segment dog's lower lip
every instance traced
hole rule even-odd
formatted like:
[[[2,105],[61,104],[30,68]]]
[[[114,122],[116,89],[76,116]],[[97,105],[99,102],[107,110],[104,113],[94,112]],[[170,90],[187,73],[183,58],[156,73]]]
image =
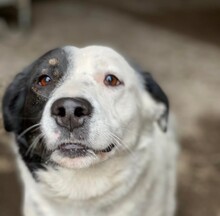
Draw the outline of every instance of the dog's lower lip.
[[[65,144],[61,144],[58,148],[59,150],[63,151],[76,150],[74,151],[81,150],[86,150],[89,148],[84,145],[75,143],[63,143]]]
[[[91,150],[96,153],[101,153],[99,152],[107,153],[111,151],[115,146],[114,144],[110,144],[106,149],[102,150],[95,150],[91,148],[90,148],[85,145],[78,143],[63,143],[58,146],[58,150],[60,150],[62,152],[81,152],[86,153],[87,150]]]
[[[84,157],[88,155],[88,147],[84,145],[76,143],[64,143],[59,145],[57,151],[58,149],[63,156],[71,158]]]

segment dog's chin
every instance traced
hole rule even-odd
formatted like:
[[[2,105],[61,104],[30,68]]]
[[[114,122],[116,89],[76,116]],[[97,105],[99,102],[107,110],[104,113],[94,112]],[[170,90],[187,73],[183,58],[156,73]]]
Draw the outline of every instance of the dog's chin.
[[[73,143],[67,143],[63,144],[60,144],[58,148],[53,151],[50,158],[52,162],[59,166],[71,169],[77,169],[86,168],[99,163],[106,160],[111,156],[114,154],[114,149],[115,145],[111,144],[106,148],[102,150],[95,150],[91,148],[86,147],[85,145]]]

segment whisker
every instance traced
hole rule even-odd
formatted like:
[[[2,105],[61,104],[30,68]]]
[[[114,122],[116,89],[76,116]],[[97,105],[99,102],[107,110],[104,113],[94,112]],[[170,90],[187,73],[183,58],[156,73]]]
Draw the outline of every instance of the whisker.
[[[32,154],[34,149],[35,149],[37,144],[40,139],[41,134],[37,136],[28,148],[26,152],[26,155],[30,154],[28,153]]]
[[[120,138],[112,132],[110,131],[104,131],[106,132],[102,132],[102,136],[104,136],[110,139],[111,141],[112,139],[114,143],[112,143],[116,145],[114,146],[118,149],[116,150],[120,150],[120,148],[118,147],[120,147],[127,150],[132,156],[135,156],[133,151],[125,144],[123,142],[121,139],[122,138]],[[92,144],[95,140],[94,137],[92,140],[90,140]],[[98,137],[99,133],[97,132],[95,132]]]
[[[132,130],[127,127],[129,126],[123,125],[125,126],[121,125],[120,124],[120,128],[124,129],[131,132]],[[105,125],[111,128],[113,126],[109,124],[107,124],[109,123],[104,122]]]
[[[116,135],[110,131],[109,130],[109,134],[111,137],[112,138],[116,141],[117,144],[125,149],[126,149],[134,156],[135,156],[133,152],[127,145],[122,142],[121,138],[120,138]]]
[[[91,150],[87,150],[88,153],[95,159],[97,159],[98,158],[96,154],[92,151]]]
[[[21,133],[19,134],[18,138],[20,138],[25,135],[25,134],[31,130],[36,127],[39,127],[40,125],[40,123],[36,124],[35,124],[31,126],[26,129]]]
[[[43,159],[45,160],[46,156],[48,157],[47,152],[48,154],[48,150],[43,141],[43,140],[45,136],[45,134],[44,133],[40,133],[42,134],[41,140],[42,138],[42,142],[40,143],[42,148],[42,153],[41,154]]]
[[[30,146],[28,148],[26,152],[26,155],[30,154],[28,153],[32,154],[38,143],[43,136],[43,134],[39,134],[34,140]]]

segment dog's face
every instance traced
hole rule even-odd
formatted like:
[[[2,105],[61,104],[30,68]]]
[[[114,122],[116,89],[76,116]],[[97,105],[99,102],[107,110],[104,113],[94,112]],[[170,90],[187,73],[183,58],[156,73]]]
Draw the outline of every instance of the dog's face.
[[[15,132],[20,154],[31,171],[39,167],[58,166],[72,169],[89,167],[108,159],[138,148],[140,133],[147,128],[151,132],[158,124],[165,133],[168,110],[168,101],[166,96],[150,75],[136,70],[128,64],[124,58],[110,48],[93,46],[80,49],[68,46],[50,51],[40,58],[18,75],[8,88],[4,97],[3,103],[4,121],[6,130]]]

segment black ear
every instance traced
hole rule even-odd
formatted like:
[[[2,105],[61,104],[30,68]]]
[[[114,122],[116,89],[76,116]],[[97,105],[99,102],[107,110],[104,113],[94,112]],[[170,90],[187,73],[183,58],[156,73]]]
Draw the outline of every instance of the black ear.
[[[160,117],[158,121],[158,123],[162,130],[165,132],[167,131],[168,120],[169,108],[169,103],[168,99],[166,95],[159,85],[156,82],[153,78],[151,74],[147,72],[141,72],[142,75],[144,79],[145,83],[145,87],[146,89],[155,100],[160,103],[163,103],[165,107],[165,111],[164,112]]]
[[[16,75],[16,76],[11,84],[7,88],[3,98],[2,108],[3,112],[4,128],[9,132],[13,131],[15,132],[19,130],[19,127],[22,120],[21,112],[24,105],[26,94],[27,82],[27,78],[28,70],[26,70]]]

